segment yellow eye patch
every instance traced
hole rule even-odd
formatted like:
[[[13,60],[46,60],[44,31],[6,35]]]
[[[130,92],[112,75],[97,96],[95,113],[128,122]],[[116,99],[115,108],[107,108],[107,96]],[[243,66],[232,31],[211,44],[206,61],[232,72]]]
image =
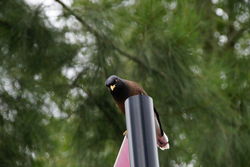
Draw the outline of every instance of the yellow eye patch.
[[[112,91],[115,89],[116,85],[111,85],[110,88]]]

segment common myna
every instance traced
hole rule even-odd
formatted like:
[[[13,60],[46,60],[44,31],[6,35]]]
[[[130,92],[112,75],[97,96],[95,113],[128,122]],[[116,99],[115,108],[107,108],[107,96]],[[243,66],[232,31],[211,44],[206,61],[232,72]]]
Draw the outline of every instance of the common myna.
[[[125,101],[128,97],[141,94],[143,95],[147,95],[147,94],[144,89],[135,82],[123,79],[118,77],[119,76],[111,75],[106,81],[105,83],[109,90],[115,101],[122,113],[125,113]],[[168,149],[170,148],[167,135],[166,135],[162,129],[162,126],[160,121],[158,112],[157,111],[154,106],[155,123],[156,127],[156,129],[157,143],[159,148],[163,150]]]

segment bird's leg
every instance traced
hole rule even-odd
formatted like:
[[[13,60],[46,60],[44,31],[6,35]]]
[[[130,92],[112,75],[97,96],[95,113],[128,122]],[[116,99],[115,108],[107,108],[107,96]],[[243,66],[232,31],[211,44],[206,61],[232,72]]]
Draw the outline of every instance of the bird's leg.
[[[122,135],[127,137],[128,132],[127,131],[126,129],[123,133],[124,134]]]

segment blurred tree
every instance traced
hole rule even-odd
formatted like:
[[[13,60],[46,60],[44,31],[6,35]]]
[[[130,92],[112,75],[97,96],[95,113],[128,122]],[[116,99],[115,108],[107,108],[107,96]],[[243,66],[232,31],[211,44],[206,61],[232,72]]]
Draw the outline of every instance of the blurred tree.
[[[182,1],[170,0],[163,0],[159,1],[149,0],[137,2],[133,1],[75,0],[70,8],[59,0],[54,1],[63,8],[63,14],[57,19],[63,23],[58,29],[44,13],[44,6],[31,6],[22,1],[0,1],[0,129],[0,163],[2,167],[29,166],[85,166],[89,167],[106,166],[112,166],[123,137],[121,133],[125,130],[124,116],[118,112],[111,98],[104,85],[104,81],[109,75],[113,74],[139,82],[153,98],[161,116],[163,126],[170,138],[171,147],[169,151],[159,152],[161,166],[223,166],[242,167],[249,166],[250,146],[250,98],[248,94],[250,90],[249,58],[250,54],[250,4],[249,0],[214,0],[210,1],[186,0]]]

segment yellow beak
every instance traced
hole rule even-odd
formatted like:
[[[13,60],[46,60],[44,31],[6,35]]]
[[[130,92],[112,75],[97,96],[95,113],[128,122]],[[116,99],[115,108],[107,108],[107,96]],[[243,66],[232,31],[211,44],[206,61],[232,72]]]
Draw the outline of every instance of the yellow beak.
[[[115,89],[116,85],[111,85],[110,88],[112,91]]]

